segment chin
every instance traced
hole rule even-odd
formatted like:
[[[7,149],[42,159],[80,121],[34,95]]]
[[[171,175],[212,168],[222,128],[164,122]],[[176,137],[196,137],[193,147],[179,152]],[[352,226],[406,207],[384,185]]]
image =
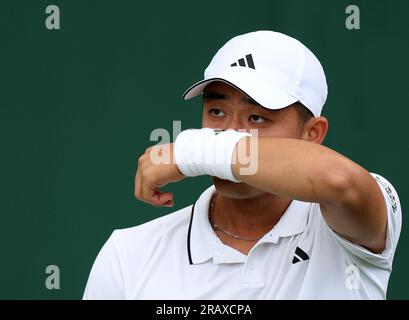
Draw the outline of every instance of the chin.
[[[228,180],[221,179],[217,177],[212,177],[214,184],[218,194],[222,195],[224,197],[234,199],[246,199],[254,197],[262,193],[262,191],[242,182],[238,183],[232,182]]]

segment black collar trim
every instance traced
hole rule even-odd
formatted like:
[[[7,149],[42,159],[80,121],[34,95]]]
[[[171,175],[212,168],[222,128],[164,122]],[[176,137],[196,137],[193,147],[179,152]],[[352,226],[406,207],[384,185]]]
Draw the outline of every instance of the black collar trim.
[[[194,265],[193,260],[192,262],[191,251],[191,245],[190,247],[191,239],[191,231],[193,218],[194,212],[194,210],[196,202],[195,202],[192,207],[190,220],[187,237],[187,250],[189,262],[190,265]]]

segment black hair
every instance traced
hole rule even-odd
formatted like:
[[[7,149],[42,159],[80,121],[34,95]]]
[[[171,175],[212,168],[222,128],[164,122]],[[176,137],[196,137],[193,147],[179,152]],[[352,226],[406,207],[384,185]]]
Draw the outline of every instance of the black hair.
[[[300,123],[300,125],[304,126],[306,122],[307,122],[312,118],[314,118],[314,116],[312,112],[300,102],[297,102],[292,105],[293,106],[297,112]]]

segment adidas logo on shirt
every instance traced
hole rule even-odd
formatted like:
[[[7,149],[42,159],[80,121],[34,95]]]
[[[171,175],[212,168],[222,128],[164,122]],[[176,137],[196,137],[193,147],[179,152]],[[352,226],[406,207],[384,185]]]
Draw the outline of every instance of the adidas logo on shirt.
[[[249,54],[244,57],[246,58],[240,58],[238,61],[231,64],[231,67],[239,66],[246,67],[250,68],[255,69],[254,61],[251,54]],[[247,61],[247,65],[246,63]]]
[[[293,265],[294,264],[301,261],[302,260],[304,261],[309,259],[309,258],[308,254],[301,249],[302,248],[297,247],[295,251],[295,255],[292,261]]]

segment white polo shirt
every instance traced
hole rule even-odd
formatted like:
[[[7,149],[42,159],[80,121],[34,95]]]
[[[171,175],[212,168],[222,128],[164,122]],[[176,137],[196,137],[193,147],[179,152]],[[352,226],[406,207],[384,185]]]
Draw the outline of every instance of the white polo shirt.
[[[353,243],[332,231],[322,217],[319,204],[293,200],[275,227],[256,243],[247,256],[221,242],[212,229],[208,220],[209,201],[216,187],[210,186],[194,204],[168,215],[135,227],[114,231],[101,250],[92,268],[83,298],[88,299],[292,299],[385,299],[393,258],[401,230],[401,209],[398,195],[392,185],[382,177],[374,174],[385,198],[388,210],[387,248],[380,254],[375,254],[361,246]]]

